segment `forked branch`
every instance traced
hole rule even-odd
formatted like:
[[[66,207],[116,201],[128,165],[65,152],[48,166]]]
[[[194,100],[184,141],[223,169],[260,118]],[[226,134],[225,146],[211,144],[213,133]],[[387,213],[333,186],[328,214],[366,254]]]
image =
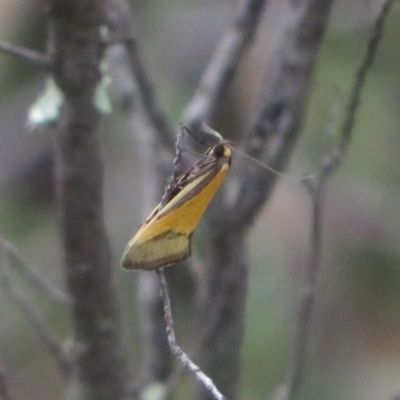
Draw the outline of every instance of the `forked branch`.
[[[359,108],[361,100],[361,95],[364,88],[367,75],[371,68],[377,52],[378,46],[382,37],[384,25],[394,0],[384,0],[373,24],[370,34],[365,53],[355,76],[341,129],[341,141],[338,147],[325,159],[321,178],[327,179],[329,175],[333,173],[338,167],[343,159],[352,138],[357,112]]]
[[[288,380],[286,385],[280,389],[276,396],[276,400],[292,400],[300,385],[303,378],[307,347],[313,314],[322,247],[322,222],[325,191],[328,179],[336,170],[343,160],[352,139],[356,115],[360,105],[361,95],[365,85],[367,74],[370,70],[377,51],[378,45],[382,36],[383,27],[393,0],[386,0],[382,5],[373,25],[367,45],[366,51],[355,76],[343,124],[340,131],[340,144],[323,158],[316,182],[304,181],[312,200],[312,215],[311,248],[310,256],[306,267],[305,276],[303,281],[295,331],[294,344]]]

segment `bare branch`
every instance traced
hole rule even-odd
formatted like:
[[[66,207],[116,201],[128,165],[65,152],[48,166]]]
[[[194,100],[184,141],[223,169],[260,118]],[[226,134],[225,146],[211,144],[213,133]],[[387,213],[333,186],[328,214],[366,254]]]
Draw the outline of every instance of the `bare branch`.
[[[201,348],[201,364],[229,399],[236,399],[238,395],[238,387],[241,368],[241,354],[240,349],[244,338],[245,310],[248,287],[248,244],[246,239],[249,226],[271,192],[274,180],[265,170],[247,168],[243,165],[237,178],[238,188],[237,197],[232,202],[232,197],[220,207],[212,207],[212,214],[207,220],[210,243],[210,255],[206,277],[207,281],[203,305]],[[294,2],[288,2],[287,21],[276,46],[277,51],[272,60],[272,67],[259,106],[249,128],[248,148],[244,150],[261,159],[268,137],[274,133],[287,146],[278,147],[280,157],[286,161],[294,142],[300,131],[300,122],[304,109],[309,88],[311,84],[312,71],[327,22],[332,0],[303,0]],[[257,153],[254,144],[259,145],[261,150]],[[207,399],[208,395],[202,392],[202,398]],[[276,165],[266,162],[276,170]]]
[[[215,50],[214,54],[203,75],[197,90],[191,101],[184,111],[182,119],[189,127],[195,130],[199,127],[202,121],[208,120],[215,109],[216,104],[228,87],[235,75],[240,61],[253,38],[257,28],[266,0],[247,0],[240,11],[232,24],[231,28],[225,33]]]
[[[34,66],[48,70],[52,70],[53,64],[51,59],[48,55],[44,55],[35,51],[16,46],[0,40],[0,52],[14,57],[20,60],[30,64]]]
[[[113,37],[119,38],[125,44],[128,62],[137,85],[143,105],[144,110],[149,120],[168,148],[173,149],[173,144],[175,140],[175,134],[164,111],[158,101],[154,89],[153,84],[148,74],[140,53],[136,32],[134,30],[134,20],[128,4],[125,0],[108,0],[108,22]]]
[[[64,267],[67,288],[72,300],[71,312],[73,321],[75,347],[73,385],[75,398],[111,400],[121,400],[125,395],[126,368],[121,336],[120,319],[111,253],[104,220],[103,197],[104,164],[100,147],[99,126],[101,115],[93,100],[102,77],[101,64],[104,54],[101,33],[106,17],[105,0],[64,1],[52,0],[49,5],[51,9],[49,25],[49,42],[58,68],[54,68],[54,79],[63,93],[64,99],[56,126],[54,145],[57,195],[65,260]]]
[[[339,146],[324,158],[321,163],[321,171],[315,183],[304,181],[312,200],[312,220],[311,243],[311,253],[308,261],[302,286],[296,325],[293,352],[291,361],[289,362],[290,368],[287,384],[277,392],[276,400],[292,400],[296,393],[302,381],[310,330],[313,314],[322,247],[322,218],[326,184],[328,179],[338,167],[344,158],[352,137],[356,113],[360,104],[361,94],[365,84],[367,74],[371,67],[382,35],[383,28],[392,0],[387,0],[383,4],[376,18],[367,46],[366,52],[356,73],[351,92],[341,133]]]
[[[178,133],[176,141],[176,154],[173,163],[174,167],[171,175],[168,180],[166,188],[161,200],[160,207],[165,206],[171,194],[174,189],[179,174],[182,158],[182,154],[183,150],[182,145],[183,137],[185,128],[182,125],[179,133]]]
[[[265,163],[275,170],[282,171],[286,165],[296,141],[300,135],[304,111],[308,103],[308,95],[312,86],[313,71],[327,24],[329,13],[334,0],[303,0],[289,3],[289,22],[282,33],[274,54],[269,76],[262,94],[259,105],[249,125],[245,151],[254,157],[263,159]],[[241,169],[241,186],[234,205],[234,217],[231,223],[235,226],[250,225],[272,191],[277,175],[246,164]]]
[[[20,310],[24,315],[28,322],[30,323],[37,333],[39,337],[57,362],[61,370],[65,374],[69,374],[72,369],[72,365],[64,351],[60,342],[55,337],[45,323],[42,315],[32,306],[30,301],[25,296],[22,291],[17,288],[11,281],[7,274],[3,270],[0,274],[0,285],[7,293],[10,299]]]
[[[5,370],[2,364],[0,362],[0,399],[3,400],[16,400],[16,397],[11,394],[9,387]]]
[[[204,315],[202,323],[201,356],[202,364],[228,397],[233,399],[237,397],[237,389],[240,370],[240,348],[243,338],[244,315],[248,281],[246,229],[259,210],[271,191],[276,176],[272,177],[263,171],[243,168],[239,177],[240,187],[236,202],[224,205],[225,212],[214,212],[209,220],[209,236],[211,240],[211,258],[207,276],[207,291],[204,303]],[[294,143],[300,132],[301,120],[312,80],[312,72],[327,23],[332,0],[305,0],[296,2],[289,2],[290,7],[287,25],[280,38],[272,64],[272,68],[257,111],[249,127],[248,152],[257,157],[261,156],[267,144],[267,139],[274,134],[280,145],[273,147],[280,162],[287,160]],[[202,393],[202,398],[208,398],[207,393]],[[274,169],[278,169],[268,161]]]
[[[289,363],[290,367],[289,376],[285,390],[283,392],[285,397],[280,397],[279,400],[292,400],[302,381],[305,363],[307,346],[312,320],[314,307],[317,284],[317,279],[320,268],[320,263],[322,247],[322,223],[325,186],[322,180],[315,187],[307,181],[305,181],[312,200],[312,212],[311,251],[307,265],[301,291],[299,302],[299,310],[297,316],[297,320],[293,345],[293,352],[292,357]]]
[[[142,93],[143,85],[139,87],[138,78],[132,65],[133,58],[128,54],[124,39],[132,37],[132,27],[130,19],[130,11],[126,2],[122,0],[109,0],[108,5],[108,18],[112,36],[123,39],[108,49],[108,53],[113,66],[112,70],[115,87],[124,107],[131,134],[137,147],[141,168],[142,181],[147,183],[141,188],[142,204],[142,217],[146,218],[151,204],[156,204],[162,194],[160,190],[165,184],[166,175],[161,173],[169,171],[170,165],[171,146],[161,146],[156,140],[157,134],[164,135],[164,142],[169,142],[168,135],[172,135],[171,142],[172,147],[175,139],[175,133],[168,133],[171,129],[165,116],[157,117],[162,111],[153,94],[151,105],[145,105]],[[151,390],[155,387],[162,387],[171,373],[172,367],[172,357],[164,331],[165,327],[163,305],[160,295],[159,279],[155,274],[141,273],[138,278],[138,306],[140,313],[140,325],[142,333],[142,339],[143,357],[140,370],[139,384],[135,383],[130,390],[134,392],[136,396],[145,396],[146,390]],[[156,151],[158,155],[157,160],[162,166],[155,164],[152,156]]]
[[[0,250],[7,254],[11,262],[13,267],[25,277],[34,285],[39,289],[39,291],[47,296],[52,300],[63,305],[70,304],[71,300],[67,294],[50,283],[31,266],[19,252],[16,246],[0,235]]]
[[[216,387],[211,379],[206,375],[202,371],[179,346],[176,340],[174,329],[174,323],[172,315],[171,304],[168,292],[168,288],[163,269],[156,270],[159,277],[161,286],[161,294],[164,304],[164,311],[168,340],[171,350],[175,357],[177,357],[185,368],[187,368],[190,372],[194,373],[197,379],[216,400],[224,400],[225,398]]]
[[[341,129],[341,142],[337,149],[330,154],[326,159],[324,163],[324,169],[323,174],[328,175],[334,172],[340,164],[343,157],[346,152],[352,137],[357,113],[360,105],[362,92],[365,86],[366,76],[371,68],[377,52],[378,46],[382,37],[384,24],[394,0],[384,0],[371,29],[369,38],[364,56],[355,76],[345,115]]]

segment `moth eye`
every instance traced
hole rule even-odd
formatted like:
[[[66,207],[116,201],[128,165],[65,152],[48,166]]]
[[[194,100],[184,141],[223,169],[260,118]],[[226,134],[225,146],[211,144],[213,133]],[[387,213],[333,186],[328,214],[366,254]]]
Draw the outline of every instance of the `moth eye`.
[[[214,152],[215,157],[220,158],[218,157],[223,157],[224,155],[225,146],[222,144],[218,144],[220,145],[216,145],[213,152]]]

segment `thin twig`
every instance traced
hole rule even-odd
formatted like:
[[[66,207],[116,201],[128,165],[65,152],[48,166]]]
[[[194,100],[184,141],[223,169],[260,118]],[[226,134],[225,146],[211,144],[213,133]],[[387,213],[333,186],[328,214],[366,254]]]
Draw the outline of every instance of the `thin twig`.
[[[10,55],[18,59],[40,68],[48,70],[52,70],[53,64],[51,58],[47,55],[45,55],[35,51],[10,44],[1,40],[0,41],[0,52],[3,52],[5,54]]]
[[[281,33],[272,56],[268,78],[263,89],[256,109],[251,118],[247,129],[249,133],[245,142],[244,151],[276,170],[283,171],[287,165],[296,143],[301,133],[301,129],[313,80],[313,72],[327,25],[333,0],[306,0],[288,2],[287,23]],[[278,176],[249,166],[244,166],[240,170],[240,182],[235,201],[231,202],[234,213],[230,212],[227,223],[236,229],[244,225],[250,226],[270,195]]]
[[[342,127],[339,146],[325,156],[321,164],[321,171],[315,183],[304,181],[312,200],[312,221],[311,244],[311,254],[308,262],[302,287],[296,326],[292,359],[289,364],[291,366],[287,383],[279,392],[275,398],[281,400],[292,400],[302,382],[309,336],[313,315],[315,299],[322,247],[322,225],[323,207],[327,180],[339,166],[345,155],[352,138],[356,114],[359,108],[362,90],[364,89],[367,74],[370,70],[377,51],[378,45],[382,36],[383,26],[389,11],[390,6],[393,0],[386,0],[382,5],[373,26],[365,54],[355,76],[345,117]]]
[[[197,90],[191,101],[184,111],[182,119],[189,127],[195,130],[199,127],[202,121],[208,120],[215,109],[217,103],[232,81],[238,68],[239,63],[252,40],[256,31],[266,0],[247,0],[235,19],[230,28],[222,38],[215,50],[214,54],[203,75]]]
[[[121,42],[125,44],[128,62],[137,86],[142,102],[144,111],[155,129],[168,147],[172,149],[175,138],[175,134],[164,111],[159,102],[155,93],[153,85],[141,56],[136,33],[134,30],[134,21],[128,2],[123,0],[108,2],[109,8],[107,14],[110,30],[113,37],[121,38]]]
[[[156,270],[160,280],[161,290],[161,295],[164,305],[164,313],[166,324],[166,330],[171,351],[175,357],[177,357],[185,368],[194,373],[197,379],[216,400],[224,400],[225,398],[216,387],[211,379],[201,371],[201,370],[189,357],[181,348],[177,343],[174,330],[174,323],[172,315],[170,298],[168,292],[168,288],[163,269],[162,268]]]
[[[149,205],[157,201],[161,195],[158,188],[164,184],[166,176],[158,172],[170,169],[170,156],[176,134],[169,125],[168,120],[156,98],[152,85],[140,55],[136,36],[133,28],[132,17],[128,4],[125,0],[107,1],[109,9],[107,13],[111,36],[120,38],[119,43],[109,49],[109,54],[113,57],[118,69],[113,71],[117,76],[114,82],[119,83],[117,87],[122,96],[129,121],[131,131],[139,147],[139,152],[143,166],[143,173],[150,179],[143,179],[150,184],[144,186],[143,195],[143,212],[147,215]],[[145,396],[146,388],[164,384],[162,382],[170,375],[172,366],[172,355],[164,331],[165,326],[162,300],[159,294],[159,281],[157,275],[144,273],[139,275],[139,309],[142,315],[140,323],[142,329],[143,347],[143,358],[141,372],[140,385],[135,384],[128,389],[132,397]],[[166,202],[173,187],[177,174],[175,166],[181,161],[177,150],[174,165],[174,172],[167,182],[166,189],[161,201],[162,205]],[[153,157],[148,157],[156,151],[158,155],[157,162],[160,168],[156,168]],[[158,135],[163,138],[164,146],[158,146],[156,139]],[[178,135],[176,146],[180,147],[180,139]],[[168,152],[167,157],[163,156]]]
[[[6,292],[11,300],[20,310],[23,313],[27,320],[33,327],[44,344],[55,359],[59,366],[62,372],[68,375],[72,369],[72,365],[61,345],[50,330],[45,324],[43,316],[32,306],[30,301],[24,296],[23,292],[14,285],[8,275],[3,271],[0,272],[0,285]]]
[[[290,364],[290,369],[285,400],[293,399],[296,392],[302,381],[304,371],[306,356],[307,345],[312,321],[317,284],[317,279],[320,268],[320,263],[322,248],[322,224],[325,189],[324,180],[313,186],[309,181],[305,181],[304,183],[308,189],[312,202],[312,211],[311,250],[301,290],[294,341],[293,352],[292,358]]]
[[[176,147],[176,154],[173,163],[174,166],[172,174],[169,178],[167,183],[166,188],[161,200],[160,207],[164,206],[168,200],[175,186],[175,184],[179,175],[183,149],[182,144],[184,133],[185,127],[181,125],[181,128],[177,136],[175,147]]]
[[[243,166],[238,173],[237,180],[236,197],[225,196],[224,212],[212,212],[209,235],[212,239],[204,305],[205,312],[202,327],[202,363],[219,385],[228,398],[237,397],[237,391],[240,362],[239,348],[244,336],[245,305],[248,287],[248,267],[246,233],[272,191],[277,176],[254,168]],[[325,29],[333,0],[305,0],[288,2],[285,27],[276,42],[275,51],[268,70],[268,78],[253,117],[247,129],[249,133],[245,151],[265,162],[276,170],[282,170],[288,161],[300,132],[301,122],[307,102],[307,96],[311,86],[313,70]],[[270,157],[280,161],[275,163],[270,163]],[[270,143],[268,154],[264,151]],[[272,136],[276,141],[269,141]]]
[[[132,37],[131,39],[126,41],[126,47],[131,65],[142,99],[145,109],[157,132],[164,140],[167,145],[171,145],[174,136],[174,132],[170,125],[168,120],[161,106],[156,99],[153,86],[151,81],[147,75],[146,69],[140,55],[136,38]]]
[[[39,291],[47,296],[52,300],[63,305],[70,304],[71,301],[68,295],[50,283],[33,268],[19,252],[16,246],[0,235],[0,251],[3,251],[9,258],[13,267],[25,277],[34,285],[39,289]]]
[[[12,395],[10,391],[6,374],[5,370],[2,364],[0,362],[0,399],[3,400],[16,400],[15,396]]]
[[[328,171],[324,175],[330,174],[337,169],[351,141],[358,109],[360,105],[362,92],[365,86],[366,77],[373,64],[383,32],[383,27],[394,0],[384,0],[379,11],[372,27],[364,56],[360,65],[356,73],[349,99],[345,115],[341,129],[341,142],[337,150],[333,152],[325,161],[324,170]]]

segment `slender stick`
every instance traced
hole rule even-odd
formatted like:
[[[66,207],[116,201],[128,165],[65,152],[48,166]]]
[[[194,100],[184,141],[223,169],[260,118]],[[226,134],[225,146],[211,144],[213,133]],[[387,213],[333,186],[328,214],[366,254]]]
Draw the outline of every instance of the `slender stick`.
[[[0,362],[0,399],[3,400],[16,400],[15,396],[12,395],[10,391],[6,374],[5,370],[2,364]]]
[[[53,65],[51,59],[48,55],[44,55],[38,52],[28,49],[23,48],[18,46],[12,45],[4,41],[0,40],[0,52],[5,54],[10,55],[18,59],[40,68],[51,70]]]
[[[282,388],[276,398],[280,400],[289,400],[293,399],[303,379],[306,354],[313,314],[322,247],[322,225],[323,207],[326,184],[328,179],[338,167],[344,158],[353,134],[355,119],[360,104],[361,94],[365,84],[367,74],[370,70],[377,51],[378,45],[382,36],[383,26],[393,0],[386,0],[382,5],[373,25],[365,54],[356,73],[349,100],[344,121],[341,130],[341,140],[338,147],[332,150],[321,162],[321,171],[315,184],[308,181],[304,182],[310,194],[312,201],[312,215],[311,251],[303,282],[295,332],[293,354],[290,364],[291,368],[286,386]]]
[[[219,391],[213,382],[189,357],[181,348],[177,343],[174,330],[174,323],[172,314],[170,296],[169,298],[167,283],[165,277],[163,268],[155,270],[160,278],[161,290],[161,294],[164,305],[164,313],[166,324],[166,330],[171,351],[175,357],[177,357],[185,368],[194,373],[197,379],[215,399],[220,400],[226,399]]]
[[[202,77],[196,93],[189,104],[184,111],[182,119],[187,125],[195,129],[200,126],[201,122],[208,119],[215,109],[217,103],[233,79],[237,70],[239,63],[252,40],[255,34],[266,0],[247,0],[239,11],[237,16],[229,29],[223,36],[215,50],[213,56],[206,69]]]
[[[323,207],[325,191],[325,186],[322,181],[317,185],[313,186],[309,181],[304,181],[309,191],[312,201],[312,220],[311,243],[311,251],[302,287],[298,314],[297,317],[297,323],[294,340],[294,346],[292,359],[290,365],[290,370],[287,389],[287,395],[286,399],[292,399],[302,381],[305,366],[307,345],[313,316],[317,283],[317,279],[320,268],[320,263],[322,248],[322,229]]]
[[[124,0],[118,1],[108,2],[109,6],[108,14],[108,22],[112,33],[115,37],[119,37],[125,45],[128,63],[131,71],[136,83],[141,98],[143,109],[151,124],[167,146],[172,150],[175,134],[166,115],[157,98],[153,83],[148,74],[148,71],[143,61],[140,51],[137,36],[134,29],[135,23],[128,2]]]
[[[341,143],[338,149],[327,158],[325,162],[324,169],[328,170],[325,174],[331,174],[339,165],[347,149],[352,138],[357,112],[359,108],[361,100],[361,95],[364,88],[367,75],[371,68],[375,58],[380,41],[382,37],[384,24],[386,20],[394,0],[384,0],[373,24],[368,41],[366,50],[361,63],[356,73],[348,103],[346,108],[346,112],[341,129]]]
[[[148,115],[152,121],[152,124],[156,127],[157,131],[167,144],[170,144],[174,134],[168,120],[161,107],[158,103],[156,99],[153,86],[151,81],[147,75],[146,69],[140,55],[136,38],[132,37],[131,39],[126,41],[126,46],[132,69],[136,79],[136,81],[140,90],[141,96]]]
[[[164,207],[168,200],[174,188],[179,174],[182,158],[182,154],[183,150],[182,145],[183,137],[185,129],[182,125],[177,137],[176,142],[176,154],[173,163],[174,166],[172,174],[168,180],[165,191],[163,195],[161,200],[160,207]]]
[[[174,323],[172,314],[171,303],[168,291],[168,287],[163,268],[156,269],[156,272],[160,280],[161,296],[164,306],[164,316],[166,324],[166,328],[168,341],[172,354],[177,357],[185,368],[194,373],[199,382],[203,384],[207,391],[211,393],[216,400],[224,400],[225,398],[218,390],[211,379],[201,371],[201,370],[189,357],[181,348],[177,343],[174,330]],[[178,134],[176,142],[176,154],[174,160],[174,168],[172,174],[169,179],[166,189],[161,201],[161,206],[165,205],[173,189],[179,174],[180,165],[182,158],[182,143],[185,127],[181,126],[180,132]]]
[[[44,294],[52,300],[63,305],[70,304],[71,300],[67,294],[50,283],[33,268],[19,252],[16,246],[0,235],[0,251],[3,251],[9,258],[13,267],[25,277],[34,285],[38,288],[40,292]]]
[[[268,77],[261,93],[259,102],[249,122],[247,130],[249,134],[244,144],[244,151],[276,170],[283,171],[288,163],[297,141],[300,136],[303,121],[313,80],[313,73],[319,53],[320,48],[328,22],[333,0],[303,0],[288,2],[287,17],[285,27],[280,34],[272,56]],[[278,175],[257,169],[245,164],[240,170],[240,175],[238,193],[229,210],[236,210],[228,214],[231,225],[237,227],[251,224],[272,192]]]
[[[71,371],[72,367],[72,363],[68,358],[61,344],[46,325],[43,316],[32,306],[30,301],[26,298],[22,291],[15,286],[7,274],[3,270],[0,275],[0,285],[6,292],[11,300],[20,310],[24,315],[27,320],[33,327],[44,344],[55,359],[59,366],[62,372],[68,375]]]
[[[139,152],[143,166],[143,170],[148,179],[144,179],[148,184],[143,189],[143,207],[146,214],[149,206],[159,198],[160,194],[157,188],[165,183],[165,175],[158,172],[170,169],[170,155],[175,139],[175,133],[171,127],[167,118],[157,99],[153,86],[143,62],[134,28],[133,18],[126,0],[108,1],[108,21],[111,33],[111,39],[115,37],[120,38],[120,43],[109,49],[109,54],[115,57],[113,61],[117,64],[118,71],[114,70],[120,93],[125,105],[131,129],[139,146]],[[164,332],[165,326],[162,300],[159,295],[160,289],[158,277],[154,274],[142,273],[139,277],[139,309],[141,314],[140,323],[142,331],[143,345],[143,357],[140,381],[146,382],[145,387],[155,385],[162,385],[171,373],[171,352]],[[176,156],[174,163],[174,171],[167,182],[165,191],[161,201],[162,205],[166,202],[172,189],[178,173],[177,165],[180,161],[178,148],[182,146],[178,134]],[[159,156],[158,161],[162,168],[156,168],[153,158],[148,156],[156,151]],[[134,385],[134,392],[144,396],[145,388],[141,385]],[[164,146],[158,146],[156,137],[161,137]],[[168,152],[168,157],[161,156]]]

